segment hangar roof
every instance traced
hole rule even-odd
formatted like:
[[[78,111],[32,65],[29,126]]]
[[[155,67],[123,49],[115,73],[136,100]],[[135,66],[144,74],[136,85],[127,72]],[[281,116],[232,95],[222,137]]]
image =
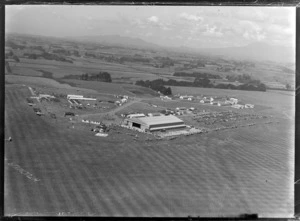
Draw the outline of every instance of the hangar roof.
[[[168,116],[161,116],[145,117],[135,118],[129,119],[130,121],[142,124],[151,125],[167,124],[170,123],[183,123],[183,121],[175,116],[170,115]]]

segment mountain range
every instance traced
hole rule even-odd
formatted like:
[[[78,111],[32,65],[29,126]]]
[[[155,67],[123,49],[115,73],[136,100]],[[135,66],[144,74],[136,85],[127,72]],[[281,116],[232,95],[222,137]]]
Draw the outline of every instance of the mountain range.
[[[161,47],[157,45],[152,43],[147,42],[139,38],[126,37],[118,35],[97,35],[95,36],[84,36],[74,37],[70,37],[70,39],[81,41],[98,43],[101,44],[114,46],[131,47],[154,49],[160,48]]]
[[[263,61],[286,62],[295,62],[295,48],[289,47],[288,46],[272,45],[265,43],[259,42],[255,42],[245,46],[239,47],[216,48],[197,49],[199,51],[208,55],[218,55],[235,58],[236,59],[242,59],[257,60]]]
[[[190,52],[197,53],[203,55],[215,56],[214,55],[237,59],[243,59],[264,61],[285,62],[290,62],[294,63],[295,59],[295,48],[284,46],[271,45],[266,43],[256,42],[240,47],[214,48],[195,48],[179,47],[175,48],[167,47],[148,42],[139,38],[126,37],[117,35],[99,35],[97,36],[88,36],[72,37],[73,40],[77,40],[81,41],[98,43],[107,45],[116,46],[129,47],[133,47],[159,50],[157,49],[165,50],[163,49],[171,50],[175,50],[183,52]]]

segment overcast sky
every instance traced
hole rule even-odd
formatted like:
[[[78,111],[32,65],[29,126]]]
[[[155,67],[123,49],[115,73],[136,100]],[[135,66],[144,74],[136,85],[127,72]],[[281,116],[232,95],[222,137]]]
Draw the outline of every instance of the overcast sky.
[[[47,5],[35,6],[18,6],[6,6],[6,32],[12,32],[62,37],[69,36],[100,35],[117,35],[135,37],[154,43],[167,46],[184,46],[196,48],[241,46],[256,42],[266,42],[271,44],[293,46],[295,41],[295,7],[239,7],[167,6],[51,6]]]

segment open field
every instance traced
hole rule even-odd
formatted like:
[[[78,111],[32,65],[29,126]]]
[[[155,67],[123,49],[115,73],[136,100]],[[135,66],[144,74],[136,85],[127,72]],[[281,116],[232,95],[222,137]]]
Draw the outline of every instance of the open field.
[[[97,93],[97,91],[90,89],[81,88],[73,87],[67,84],[62,84],[52,79],[40,77],[23,76],[11,75],[6,75],[5,78],[6,83],[29,84],[27,85],[36,85],[40,87],[44,87],[44,89],[51,89],[53,92],[58,93],[71,93],[69,94],[76,93],[82,93],[87,94],[85,93],[93,94]]]
[[[64,82],[74,84],[78,87],[96,90],[101,93],[106,93],[120,95],[126,95],[134,96],[136,95],[150,97],[157,96],[157,93],[148,88],[143,87],[135,85],[124,84],[120,84],[101,82],[86,81],[70,79],[65,79]]]
[[[66,41],[49,37],[31,37],[13,34],[6,37],[6,60],[12,71],[5,76],[5,138],[12,137],[12,141],[5,141],[5,215],[71,216],[174,217],[238,216],[242,214],[256,214],[260,217],[293,217],[294,209],[294,92],[270,90],[266,92],[171,86],[173,95],[193,95],[198,98],[192,101],[182,100],[160,100],[159,94],[149,88],[135,85],[137,80],[171,79],[194,82],[194,77],[173,77],[174,71],[210,73],[216,74],[223,78],[227,75],[248,74],[259,80],[294,85],[293,66],[259,61],[238,61],[180,51],[123,47],[90,43]],[[163,138],[154,133],[143,133],[120,126],[123,120],[122,113],[136,112],[153,113],[177,107],[195,107],[193,111],[178,116],[188,127],[202,132],[197,134],[172,136]],[[235,97],[242,103],[254,104],[254,108],[243,109],[199,103],[201,96]],[[106,71],[111,75],[112,83],[71,79],[86,73],[97,73]],[[97,101],[80,101],[81,105],[67,100],[67,93],[97,99]],[[107,137],[96,137],[94,128],[104,124]],[[28,97],[47,94],[57,97],[52,99],[34,100],[33,105]],[[119,95],[129,95],[124,100]],[[37,115],[37,107],[41,113]]]
[[[266,92],[252,91],[230,90],[219,89],[207,88],[202,88],[180,87],[175,87],[171,86],[173,94],[194,95],[222,96],[226,95],[226,96],[238,98],[240,100],[246,103],[251,103],[256,105],[260,109],[266,113],[273,114],[277,114],[281,117],[287,117],[293,120],[295,115],[294,111],[295,105],[294,106],[295,100],[295,93],[286,91],[282,92],[280,91],[270,90]]]
[[[139,103],[134,103],[134,104],[129,106],[129,107],[122,110],[116,113],[118,114],[122,114],[135,113],[135,112],[147,114],[148,113],[156,113],[165,109],[161,107],[154,107],[149,105],[149,104],[142,102],[137,102]]]
[[[258,125],[254,127],[235,129],[196,135],[173,140],[148,141],[135,139],[125,133],[110,134],[108,138],[95,137],[93,133],[70,128],[70,123],[64,121],[60,122],[44,117],[38,117],[27,104],[26,99],[30,94],[28,87],[14,84],[6,84],[5,136],[12,136],[13,142],[5,142],[5,215],[66,215],[130,216],[178,216],[182,217],[193,216],[221,216],[238,215],[244,213],[258,213],[260,217],[293,217],[293,177],[294,157],[292,121],[279,118],[280,125]],[[278,100],[283,102],[286,95],[276,94]],[[261,96],[254,99],[264,101]]]
[[[34,59],[23,59],[18,63],[11,61],[10,63],[13,74],[20,74],[20,68],[32,70],[31,76],[38,76],[39,74],[35,72],[41,69],[53,73],[53,77],[58,78],[62,78],[68,75],[79,75],[83,74],[87,72],[92,73],[97,73],[100,71],[108,71],[113,78],[124,77],[132,78],[135,80],[147,79],[151,80],[156,79],[156,75],[151,73],[159,74],[162,72],[154,68],[148,67],[146,68],[135,65],[124,65],[106,62],[102,62],[98,60],[92,59],[88,61],[83,60],[77,58],[74,62],[74,64],[70,64],[65,62],[53,61],[46,60],[42,59],[32,60]]]

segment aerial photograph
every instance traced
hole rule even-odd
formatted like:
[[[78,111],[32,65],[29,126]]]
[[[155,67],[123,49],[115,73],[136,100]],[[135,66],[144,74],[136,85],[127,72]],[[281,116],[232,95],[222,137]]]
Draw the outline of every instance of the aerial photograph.
[[[295,46],[295,7],[204,6],[64,5],[5,5],[5,93],[4,216],[78,216],[117,217],[240,217],[277,218],[294,216]]]

